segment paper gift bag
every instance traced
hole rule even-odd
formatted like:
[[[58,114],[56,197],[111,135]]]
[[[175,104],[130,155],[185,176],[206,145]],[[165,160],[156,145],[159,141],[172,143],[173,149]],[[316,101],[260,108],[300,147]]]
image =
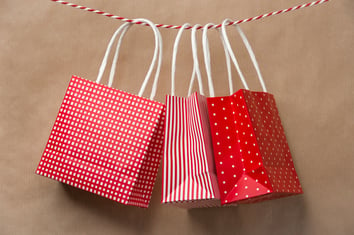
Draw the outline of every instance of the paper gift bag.
[[[116,89],[110,87],[113,81],[115,66],[121,41],[130,24],[126,23],[117,30],[111,39],[104,58],[97,81],[93,82],[76,76],[71,79],[42,157],[38,166],[36,173],[124,204],[142,207],[148,207],[163,151],[165,105],[152,100],[157,87],[154,87],[150,99],[141,97],[145,87],[141,89],[139,96]],[[158,31],[150,21],[142,20],[154,28],[156,47],[153,62],[143,83],[148,82],[151,72],[159,56],[154,84],[156,85],[161,62],[161,39]],[[99,84],[111,49],[116,37],[121,33],[114,59],[108,86]]]
[[[249,90],[232,50],[225,31],[226,20],[222,28],[223,41],[246,89],[242,89],[229,96],[219,97],[211,97],[207,99],[215,160],[219,185],[221,201],[222,204],[239,203],[247,203],[302,193],[301,186],[296,172],[294,166],[289,148],[273,95],[267,93],[255,57],[245,36],[237,24],[236,26],[250,54],[263,88],[264,92],[255,92]]]
[[[165,141],[163,167],[162,198],[162,203],[169,203],[177,206],[186,208],[207,207],[220,205],[219,194],[213,157],[206,99],[207,98],[194,92],[191,96],[191,89],[189,89],[189,95],[187,98],[174,96],[175,91],[174,87],[175,79],[175,64],[178,45],[182,32],[189,24],[185,24],[181,28],[176,37],[172,61],[172,82],[171,95],[166,95],[166,110]],[[191,81],[192,85],[196,73],[199,84],[200,93],[203,94],[203,90],[201,80],[196,49],[195,35],[196,27],[192,28],[192,39],[194,63],[194,69]]]

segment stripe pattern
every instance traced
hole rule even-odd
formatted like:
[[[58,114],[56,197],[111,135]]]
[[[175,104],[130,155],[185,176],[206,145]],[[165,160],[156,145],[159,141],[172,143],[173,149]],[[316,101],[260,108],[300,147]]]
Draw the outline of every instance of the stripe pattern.
[[[172,96],[166,96],[166,114],[164,155],[162,193],[162,203],[174,203],[178,206],[188,208],[214,206],[219,205],[219,194],[215,169],[214,164],[207,106],[205,97],[195,93],[187,98]]]

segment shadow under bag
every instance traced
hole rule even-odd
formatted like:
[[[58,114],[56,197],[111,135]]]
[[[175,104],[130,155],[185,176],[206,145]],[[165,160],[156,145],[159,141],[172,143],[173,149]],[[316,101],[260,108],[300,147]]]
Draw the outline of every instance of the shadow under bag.
[[[96,83],[76,76],[71,79],[42,157],[39,163],[36,173],[124,204],[142,207],[148,207],[163,151],[165,105],[152,100],[155,94],[160,69],[162,48],[161,36],[152,22],[140,19],[154,28],[156,46],[153,61],[138,96],[126,92],[111,88],[113,82],[115,67],[122,38],[131,24],[126,22],[115,33],[109,43]],[[121,33],[114,58],[108,86],[99,84],[106,65],[110,50],[116,37]],[[154,84],[150,99],[141,97],[153,69],[158,60]]]

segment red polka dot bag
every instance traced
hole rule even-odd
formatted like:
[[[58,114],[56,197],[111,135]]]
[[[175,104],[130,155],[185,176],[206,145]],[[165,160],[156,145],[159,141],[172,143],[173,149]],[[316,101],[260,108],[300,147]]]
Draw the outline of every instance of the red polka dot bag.
[[[186,24],[181,27],[178,33],[175,42],[172,59],[171,90],[171,95],[166,95],[166,114],[165,137],[164,156],[163,160],[162,203],[171,204],[179,207],[186,208],[208,207],[220,205],[220,200],[212,149],[206,97],[202,95],[203,91],[197,56],[195,37],[196,27],[192,27],[192,45],[194,61],[194,69],[187,98],[175,96],[175,65],[178,46],[183,30],[190,25]],[[192,87],[195,76],[197,74],[200,94],[196,92],[191,94]]]
[[[162,47],[161,35],[152,22],[142,19],[138,19],[152,26],[155,34],[155,51],[153,60],[138,96],[117,89],[111,88],[120,45],[123,37],[131,24],[126,22],[115,32],[107,48],[96,83],[76,76],[71,79],[42,157],[35,173],[61,182],[115,201],[124,204],[142,207],[148,207],[163,151],[165,105],[157,102],[153,101],[156,90],[161,63]],[[120,35],[113,61],[108,86],[101,85],[100,82],[113,44],[118,34]],[[157,62],[157,68],[153,88],[149,100],[141,96]]]
[[[238,25],[235,25],[250,55],[263,88],[263,92],[250,91],[244,78],[230,45],[225,29],[226,19],[222,25],[221,33],[224,45],[230,56],[246,89],[241,89],[232,95],[232,82],[230,82],[230,96],[214,97],[207,98],[215,161],[222,205],[229,204],[248,203],[303,193],[295,168],[273,95],[267,92],[255,57],[247,39]],[[207,71],[210,76],[210,62],[208,52],[206,58]],[[213,96],[214,91],[210,90],[211,96]]]

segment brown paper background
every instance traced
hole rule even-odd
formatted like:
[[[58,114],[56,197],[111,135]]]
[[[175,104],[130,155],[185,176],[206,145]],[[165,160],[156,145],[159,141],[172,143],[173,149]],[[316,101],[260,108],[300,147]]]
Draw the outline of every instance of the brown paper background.
[[[353,133],[354,129],[354,44],[354,0],[340,0],[242,25],[252,45],[259,62],[268,90],[275,96],[294,160],[304,191],[304,195],[231,208],[216,208],[187,210],[161,205],[161,174],[160,170],[150,207],[143,209],[123,205],[36,175],[35,171],[56,116],[72,73],[94,81],[108,41],[121,22],[105,17],[75,9],[45,0],[39,1],[2,0],[0,4],[0,69],[1,73],[0,94],[0,234],[220,234],[354,234],[354,155]],[[158,23],[181,24],[185,22],[196,23],[221,22],[223,18],[241,19],[299,4],[307,1],[226,0],[222,1],[200,0],[186,1],[153,0],[147,1],[109,1],[77,0],[76,3],[132,18],[143,17]],[[151,60],[153,49],[153,35],[148,27],[134,26],[128,33],[122,47],[114,87],[137,94]],[[213,77],[217,95],[228,95],[224,53],[215,31],[210,31],[210,40]],[[192,65],[188,30],[184,35],[180,46],[177,65],[177,95],[186,96]],[[177,30],[161,29],[164,42],[164,58],[156,100],[164,102],[164,95],[170,92],[170,66],[173,43]],[[254,70],[235,30],[230,27],[228,31],[242,68],[251,88],[255,90],[260,90]],[[235,86],[241,88],[237,75],[233,70]],[[199,46],[202,39],[198,33]],[[202,66],[204,82],[205,73]]]

